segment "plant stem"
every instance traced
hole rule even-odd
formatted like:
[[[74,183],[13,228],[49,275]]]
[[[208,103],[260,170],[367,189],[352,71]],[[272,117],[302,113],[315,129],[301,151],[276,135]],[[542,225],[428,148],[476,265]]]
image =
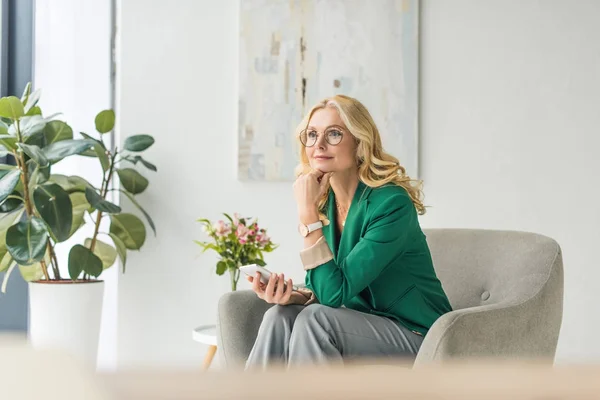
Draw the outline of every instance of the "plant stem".
[[[30,198],[28,183],[29,185],[27,174],[28,176],[28,169],[25,160],[23,152],[21,150],[18,155],[17,152],[13,151],[17,163],[21,170],[20,176],[23,186],[24,198],[26,213],[29,218],[33,216],[33,211]],[[48,268],[43,258],[40,262],[44,276],[46,280],[50,280],[48,272]],[[18,119],[15,123],[16,125],[16,131],[19,142],[22,143],[22,138],[20,130],[20,124]]]
[[[232,291],[236,291],[237,287],[238,279],[239,281],[240,270],[237,268],[229,268],[230,278],[231,287]]]
[[[56,255],[54,251],[54,248],[49,239],[47,247],[50,254],[51,260],[53,260],[54,271],[55,279],[56,279],[60,280],[61,278],[57,260]]]
[[[24,198],[20,196],[16,195],[10,195],[5,199],[10,199],[12,198],[20,200],[23,202],[25,202]]]
[[[109,186],[113,175],[115,165],[115,161],[117,154],[118,156],[118,152],[115,148],[115,153],[111,157],[109,171],[107,178],[103,180],[100,196],[105,199],[107,194],[109,190]],[[97,241],[97,237],[99,232],[100,223],[102,218],[102,211],[98,210],[96,218],[95,226],[90,247],[90,249],[93,253]]]

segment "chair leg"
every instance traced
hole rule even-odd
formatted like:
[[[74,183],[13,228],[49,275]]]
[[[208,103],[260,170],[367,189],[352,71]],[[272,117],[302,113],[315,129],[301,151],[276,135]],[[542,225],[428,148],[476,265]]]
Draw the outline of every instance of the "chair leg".
[[[203,370],[208,370],[211,364],[215,354],[217,350],[217,346],[211,345],[210,345],[206,354],[203,364]]]

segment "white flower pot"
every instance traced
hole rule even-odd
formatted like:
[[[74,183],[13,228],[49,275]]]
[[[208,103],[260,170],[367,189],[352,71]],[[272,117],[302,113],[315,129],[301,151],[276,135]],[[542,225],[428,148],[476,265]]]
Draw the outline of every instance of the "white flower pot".
[[[87,281],[74,282],[66,280],[65,281],[35,282],[29,282],[29,339],[34,348],[49,348],[63,350],[80,361],[95,369],[96,365],[99,337],[104,291],[104,281]]]

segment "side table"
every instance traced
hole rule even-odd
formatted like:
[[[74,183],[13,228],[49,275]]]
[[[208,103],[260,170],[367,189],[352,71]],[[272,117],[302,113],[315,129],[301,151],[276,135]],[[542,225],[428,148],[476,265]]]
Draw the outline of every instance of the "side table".
[[[197,342],[209,345],[209,347],[204,359],[203,366],[203,370],[207,370],[210,366],[217,350],[217,342],[216,325],[204,325],[198,327],[193,330],[192,335],[193,340]]]

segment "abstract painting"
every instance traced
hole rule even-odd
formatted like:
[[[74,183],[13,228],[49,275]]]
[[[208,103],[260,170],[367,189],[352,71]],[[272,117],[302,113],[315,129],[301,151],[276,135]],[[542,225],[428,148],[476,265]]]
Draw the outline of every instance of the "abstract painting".
[[[240,0],[238,156],[238,178],[243,181],[292,181],[298,160],[298,151],[294,135],[296,126],[315,103],[334,94],[343,94],[357,98],[369,109],[381,133],[385,150],[397,157],[413,178],[418,175],[418,0]]]

